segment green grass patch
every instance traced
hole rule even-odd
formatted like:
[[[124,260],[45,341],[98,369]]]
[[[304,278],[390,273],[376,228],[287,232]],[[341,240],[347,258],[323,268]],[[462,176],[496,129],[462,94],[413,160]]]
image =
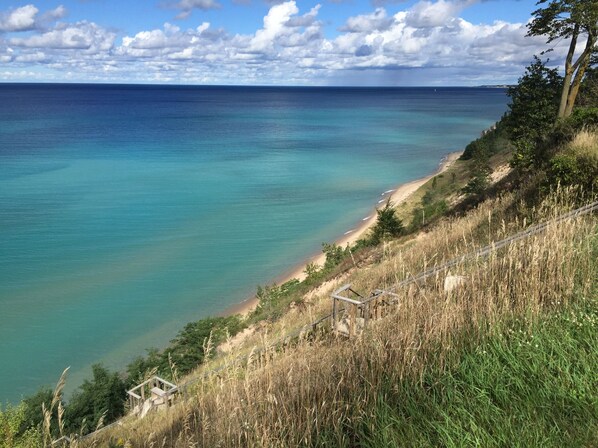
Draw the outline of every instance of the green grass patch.
[[[523,319],[514,319],[501,325],[501,330],[477,346],[470,345],[455,355],[453,366],[442,373],[431,367],[420,382],[403,381],[397,384],[388,383],[380,393],[380,398],[370,417],[364,419],[357,431],[357,445],[371,447],[394,446],[415,446],[552,447],[598,447],[598,298],[595,293],[592,298],[586,299],[576,306],[543,318],[531,324]]]

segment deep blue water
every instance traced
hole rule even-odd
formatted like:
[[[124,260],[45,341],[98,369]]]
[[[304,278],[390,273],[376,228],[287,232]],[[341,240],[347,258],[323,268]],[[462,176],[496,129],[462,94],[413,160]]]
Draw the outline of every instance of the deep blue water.
[[[505,112],[507,100],[504,90],[465,88],[293,88],[0,84],[0,402],[15,401],[44,384],[54,384],[65,366],[71,366],[71,388],[89,373],[89,365],[99,361],[118,369],[149,346],[164,346],[186,322],[220,312],[250,296],[256,285],[266,283],[318,251],[322,242],[336,239],[370,213],[382,191],[432,172],[446,153],[461,149]]]

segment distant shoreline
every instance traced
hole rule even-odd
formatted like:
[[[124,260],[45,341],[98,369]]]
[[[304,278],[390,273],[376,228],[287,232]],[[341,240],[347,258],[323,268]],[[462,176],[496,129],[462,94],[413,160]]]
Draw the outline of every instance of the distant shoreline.
[[[405,201],[423,185],[431,179],[447,170],[463,153],[463,151],[456,151],[447,154],[441,160],[439,166],[436,171],[424,177],[398,185],[396,188],[387,191],[381,194],[380,199],[383,202],[378,202],[373,208],[367,217],[363,218],[354,228],[350,229],[341,237],[336,240],[335,244],[342,247],[353,244],[363,237],[366,232],[376,223],[377,217],[376,209],[385,202],[390,196],[390,200],[395,206]],[[312,263],[323,266],[325,259],[325,255],[321,252],[311,256],[284,273],[274,279],[275,284],[281,284],[293,279],[297,279],[303,281],[306,277],[304,270],[307,264]],[[258,304],[258,299],[254,296],[239,303],[233,305],[224,310],[220,315],[227,316],[238,314],[246,315],[255,309]]]

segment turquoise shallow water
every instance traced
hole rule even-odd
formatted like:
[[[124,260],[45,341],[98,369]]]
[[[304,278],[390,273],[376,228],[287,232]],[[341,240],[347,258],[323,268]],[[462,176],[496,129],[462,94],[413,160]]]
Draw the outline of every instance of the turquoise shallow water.
[[[71,389],[87,375],[91,364],[99,361],[118,369],[149,346],[163,346],[186,322],[220,312],[248,297],[258,284],[266,283],[320,250],[321,242],[335,240],[369,213],[383,191],[432,172],[446,153],[460,149],[503,114],[507,100],[502,89],[376,89],[24,85],[0,85],[0,361],[0,401],[15,401],[44,384],[54,384],[65,366],[71,366]]]

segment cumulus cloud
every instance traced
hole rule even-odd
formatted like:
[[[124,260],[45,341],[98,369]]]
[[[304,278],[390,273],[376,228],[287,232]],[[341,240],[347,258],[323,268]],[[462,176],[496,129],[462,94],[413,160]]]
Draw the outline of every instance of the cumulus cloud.
[[[35,27],[36,17],[39,11],[34,5],[30,4],[9,11],[0,15],[0,31],[8,32],[25,31],[31,30]]]
[[[97,52],[106,51],[112,48],[116,35],[93,23],[82,21],[69,25],[61,25],[52,30],[24,38],[15,38],[9,39],[10,45],[18,47],[45,49],[72,49],[85,50],[89,52]]]
[[[66,8],[61,5],[51,10],[39,15],[39,9],[32,4],[29,4],[18,8],[12,9],[0,14],[0,32],[18,32],[29,31],[37,29],[41,29],[61,18],[65,17],[67,13]]]
[[[223,40],[229,38],[223,30],[211,30],[209,22],[205,22],[194,29],[182,30],[176,26],[166,23],[162,29],[138,32],[134,37],[124,37],[121,46],[115,50],[118,55],[136,58],[164,58],[171,60],[209,59],[212,53],[221,52]]]
[[[64,18],[67,14],[67,10],[63,5],[59,5],[59,6],[52,10],[46,12],[42,15],[41,20],[42,23],[51,22]]]
[[[273,6],[263,20],[263,28],[257,31],[251,41],[250,51],[257,52],[262,51],[273,46],[275,39],[283,34],[287,34],[290,32],[286,26],[292,16],[298,13],[298,9],[294,0]]]
[[[261,53],[265,55],[276,50],[277,47],[297,47],[305,45],[317,38],[321,37],[321,24],[315,20],[321,5],[317,5],[306,14],[302,16],[296,15],[300,12],[295,1],[291,0],[271,7],[268,13],[263,20],[263,28],[259,29],[250,39],[245,51],[249,53]]]
[[[405,22],[410,26],[417,28],[427,28],[445,25],[455,18],[463,9],[476,2],[473,0],[439,0],[435,2],[427,1],[422,1],[416,4],[408,13],[405,18]]]
[[[388,28],[392,24],[393,20],[387,17],[386,10],[382,8],[378,8],[370,14],[361,15],[349,18],[344,26],[339,29],[341,31],[351,33],[361,33],[373,31],[382,31]]]

